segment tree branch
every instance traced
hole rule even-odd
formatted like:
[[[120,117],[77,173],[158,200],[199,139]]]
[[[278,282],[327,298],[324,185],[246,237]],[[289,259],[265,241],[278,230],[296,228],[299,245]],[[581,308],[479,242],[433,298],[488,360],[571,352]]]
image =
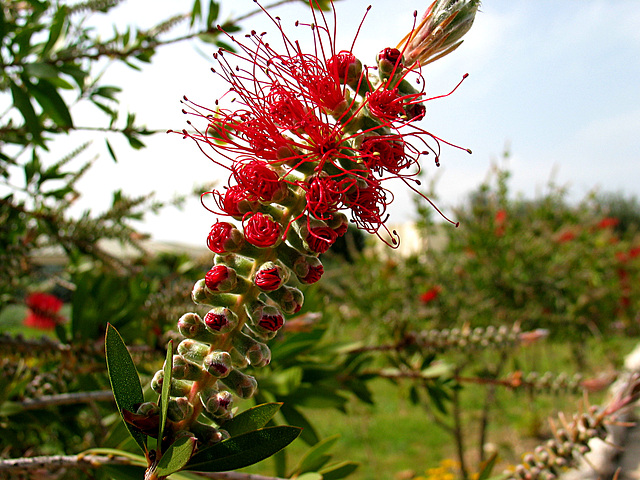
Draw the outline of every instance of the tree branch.
[[[25,410],[32,410],[45,408],[53,406],[65,405],[79,403],[86,403],[96,401],[113,401],[113,394],[111,390],[98,390],[100,391],[79,392],[42,396],[36,399],[27,399],[18,403]]]

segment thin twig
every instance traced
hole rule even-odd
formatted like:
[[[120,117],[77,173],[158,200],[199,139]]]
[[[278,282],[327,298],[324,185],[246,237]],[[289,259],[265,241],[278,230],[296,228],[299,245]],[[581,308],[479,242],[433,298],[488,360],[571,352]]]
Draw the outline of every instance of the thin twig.
[[[85,455],[63,455],[43,456],[29,457],[10,459],[0,459],[0,472],[12,472],[28,470],[34,470],[43,468],[84,467],[96,468],[102,465],[109,464],[126,465],[131,464],[131,460],[125,457],[117,456],[113,456],[95,455],[91,454]]]
[[[78,392],[43,396],[36,399],[28,399],[17,403],[25,410],[33,410],[45,408],[53,406],[66,405],[80,403],[86,403],[96,401],[113,401],[113,394],[111,390],[99,390],[101,391]]]

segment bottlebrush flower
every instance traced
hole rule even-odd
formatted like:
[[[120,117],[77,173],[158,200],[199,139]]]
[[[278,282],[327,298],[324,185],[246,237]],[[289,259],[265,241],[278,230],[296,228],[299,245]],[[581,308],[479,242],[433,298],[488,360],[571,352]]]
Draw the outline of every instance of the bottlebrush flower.
[[[283,268],[272,262],[267,262],[258,269],[255,275],[254,282],[257,287],[264,291],[272,291],[278,289],[286,279],[286,275]]]
[[[311,251],[318,253],[325,253],[337,239],[338,235],[333,229],[327,226],[317,226],[309,228],[305,241]]]
[[[42,292],[36,292],[31,294],[26,298],[25,302],[29,310],[27,315],[24,320],[24,325],[30,327],[45,330],[52,330],[65,319],[57,314],[63,305],[62,301],[53,295]]]
[[[211,269],[209,270],[205,276],[205,284],[207,288],[213,292],[227,292],[233,290],[237,284],[237,277],[236,272],[225,265],[216,265]]]

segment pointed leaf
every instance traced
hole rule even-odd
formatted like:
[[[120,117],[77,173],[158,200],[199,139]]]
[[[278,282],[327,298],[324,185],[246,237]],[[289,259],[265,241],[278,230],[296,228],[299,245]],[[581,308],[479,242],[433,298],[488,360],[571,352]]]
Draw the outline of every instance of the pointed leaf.
[[[107,329],[105,339],[105,349],[108,373],[117,407],[122,418],[122,410],[135,411],[135,405],[139,404],[144,402],[143,392],[135,365],[119,333],[111,324],[107,324]],[[146,436],[129,424],[125,424],[131,435],[142,450],[146,453]]]
[[[278,411],[281,407],[283,403],[265,403],[251,408],[239,414],[224,424],[224,429],[233,437],[259,429],[264,427]]]
[[[350,475],[359,468],[359,464],[354,462],[347,461],[337,464],[329,466],[319,471],[322,475],[323,480],[338,480],[346,477]]]
[[[282,406],[281,412],[287,423],[297,426],[302,428],[301,439],[309,445],[316,445],[320,440],[313,426],[302,413],[290,404],[288,403]]]
[[[481,471],[478,476],[477,480],[488,480],[495,465],[497,461],[498,457],[497,451],[491,455],[491,457],[484,462],[481,466]]]
[[[31,90],[33,95],[42,108],[44,114],[48,116],[60,127],[65,128],[72,127],[72,119],[68,107],[53,85],[47,81],[41,79],[37,84],[33,84]]]
[[[10,79],[10,89],[12,94],[13,104],[20,112],[25,121],[25,124],[28,130],[33,136],[34,142],[42,146],[42,136],[41,138],[42,127],[31,102],[29,95],[18,85]]]
[[[320,469],[330,458],[327,453],[335,444],[339,438],[339,435],[334,435],[323,440],[310,449],[302,459],[294,471],[295,473],[300,474]]]
[[[114,151],[110,143],[107,138],[106,143],[106,145],[109,153],[112,158],[114,161],[114,163],[117,163],[117,159]]]
[[[277,426],[275,427],[268,427],[231,438],[198,452],[187,465],[187,470],[212,472],[234,470],[251,465],[271,456],[285,447],[298,437],[300,433],[300,428],[288,426]]]
[[[52,21],[51,25],[49,29],[49,37],[45,45],[41,54],[42,58],[46,58],[51,50],[58,40],[65,24],[67,13],[67,7],[63,5],[58,8],[58,9],[54,15]]]
[[[212,0],[210,0],[208,17],[207,20],[207,29],[212,29],[214,26],[219,14],[219,3]]]
[[[179,438],[171,445],[170,445],[159,460],[156,470],[157,475],[161,477],[167,476],[182,469],[188,462],[196,448],[197,440],[195,437],[190,437],[186,436]]]
[[[295,478],[298,480],[323,480],[323,475],[320,474],[316,472],[309,472]]]
[[[170,394],[171,379],[173,363],[173,341],[170,340],[167,347],[166,359],[164,365],[163,378],[160,402],[160,417],[159,434],[157,440],[157,450],[161,452],[161,445],[166,422],[167,412]]]

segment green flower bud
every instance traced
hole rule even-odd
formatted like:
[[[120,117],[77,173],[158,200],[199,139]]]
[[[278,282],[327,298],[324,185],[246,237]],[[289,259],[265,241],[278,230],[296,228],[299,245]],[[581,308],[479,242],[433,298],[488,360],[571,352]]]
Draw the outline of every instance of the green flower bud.
[[[170,396],[179,397],[186,396],[191,392],[192,382],[187,381],[183,380],[171,379]],[[162,386],[164,379],[164,374],[162,370],[159,370],[154,376],[151,382],[151,387],[155,392],[160,394],[162,391]]]
[[[184,337],[206,343],[213,343],[217,340],[218,336],[208,331],[202,319],[195,313],[186,313],[178,320],[178,327],[179,331]]]
[[[178,345],[177,352],[187,361],[197,365],[201,365],[205,357],[209,352],[210,346],[201,342],[190,339],[185,339]]]
[[[190,428],[191,432],[193,432],[200,442],[205,446],[212,445],[218,443],[224,439],[224,437],[218,429],[210,425],[206,425],[199,422],[195,422]]]
[[[262,366],[267,365],[270,361],[271,356],[270,351],[266,345],[254,339],[243,333],[239,333],[233,337],[233,342],[234,350],[241,354],[253,366]]]
[[[299,289],[285,285],[281,288],[268,294],[271,299],[277,303],[285,314],[292,314],[296,313],[301,309],[304,302],[304,297],[302,293]]]
[[[204,372],[199,364],[197,365],[188,361],[182,355],[173,355],[173,362],[172,377],[176,379],[197,381],[203,378]]]
[[[237,296],[229,293],[213,293],[207,287],[206,289],[205,279],[200,279],[195,284],[192,291],[192,300],[197,304],[224,306],[231,306],[235,304],[237,300]]]
[[[212,388],[199,393],[200,399],[207,413],[214,419],[227,419],[232,417],[233,398],[230,392],[226,391],[218,391]]]
[[[191,405],[186,397],[181,397],[177,398],[170,398],[167,407],[167,418],[174,422],[179,422],[189,417],[193,412],[193,406]]]
[[[231,355],[225,351],[218,350],[210,353],[204,358],[203,367],[213,376],[217,378],[222,378],[227,376],[232,370],[232,362]]]
[[[216,334],[224,334],[229,332],[237,326],[238,322],[238,318],[236,314],[228,308],[219,306],[221,307],[213,307],[204,317],[204,323],[208,331],[215,335]]]
[[[221,380],[224,384],[232,390],[235,394],[241,398],[249,398],[253,396],[257,389],[257,382],[254,377],[245,374],[236,369],[232,369],[225,378]]]

